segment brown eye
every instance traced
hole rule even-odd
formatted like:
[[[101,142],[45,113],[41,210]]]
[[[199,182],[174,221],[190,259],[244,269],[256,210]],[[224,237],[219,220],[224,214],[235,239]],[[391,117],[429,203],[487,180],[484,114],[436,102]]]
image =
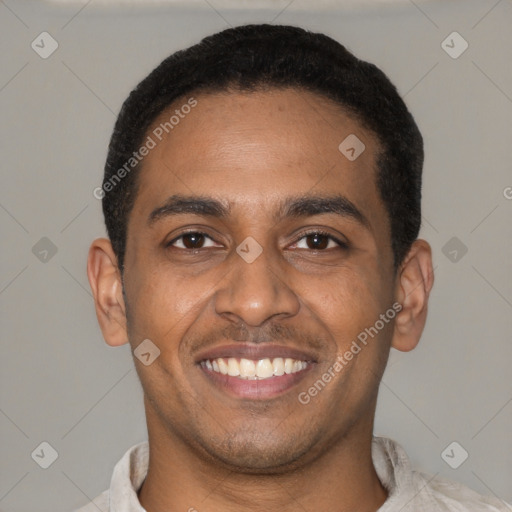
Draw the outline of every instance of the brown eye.
[[[202,247],[205,238],[203,234],[199,233],[189,233],[182,236],[183,241],[183,245],[188,249],[196,249]]]
[[[315,233],[306,236],[306,242],[309,249],[316,250],[320,250],[328,248],[330,238],[327,236],[319,233]]]
[[[327,252],[327,250],[336,249],[348,249],[348,244],[334,237],[328,233],[326,233],[319,231],[312,231],[308,233],[304,233],[295,245],[295,248],[316,251]]]
[[[203,249],[211,247],[215,247],[216,245],[212,238],[204,233],[200,232],[192,232],[185,233],[176,238],[167,244],[167,247],[173,247],[178,249],[187,250],[194,250]]]

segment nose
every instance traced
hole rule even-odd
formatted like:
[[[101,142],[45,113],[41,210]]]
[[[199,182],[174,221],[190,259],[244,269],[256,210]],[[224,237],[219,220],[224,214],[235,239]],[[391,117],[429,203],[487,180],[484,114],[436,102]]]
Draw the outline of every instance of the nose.
[[[286,283],[286,275],[274,257],[272,258],[269,250],[264,249],[262,253],[250,264],[235,252],[232,256],[234,267],[222,282],[222,286],[215,295],[215,310],[217,314],[237,323],[242,321],[249,326],[260,326],[271,318],[280,316],[284,318],[296,315],[301,307],[298,297]]]

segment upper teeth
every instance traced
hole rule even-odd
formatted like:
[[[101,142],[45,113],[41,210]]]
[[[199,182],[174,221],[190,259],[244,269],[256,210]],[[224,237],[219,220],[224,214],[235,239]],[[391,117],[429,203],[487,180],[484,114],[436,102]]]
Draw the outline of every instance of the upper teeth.
[[[267,358],[258,360],[257,361],[243,358],[239,360],[232,357],[227,359],[220,358],[202,361],[201,365],[212,371],[226,375],[248,379],[264,379],[285,374],[289,374],[304,370],[307,366],[307,362],[288,358],[283,358],[279,357],[272,359]]]

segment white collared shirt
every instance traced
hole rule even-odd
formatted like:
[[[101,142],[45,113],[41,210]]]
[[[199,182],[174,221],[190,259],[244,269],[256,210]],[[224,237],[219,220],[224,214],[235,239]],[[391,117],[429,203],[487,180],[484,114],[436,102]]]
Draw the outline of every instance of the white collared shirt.
[[[388,492],[388,500],[375,512],[512,512],[512,507],[504,502],[493,497],[482,496],[463,485],[439,478],[430,477],[425,474],[412,470],[407,454],[399,444],[388,438],[374,436],[372,446],[372,458],[376,472],[383,486]],[[110,488],[104,492],[87,505],[75,512],[146,512],[139,502],[137,494],[147,474],[149,457],[149,446],[147,440],[131,447],[116,465],[113,472]]]

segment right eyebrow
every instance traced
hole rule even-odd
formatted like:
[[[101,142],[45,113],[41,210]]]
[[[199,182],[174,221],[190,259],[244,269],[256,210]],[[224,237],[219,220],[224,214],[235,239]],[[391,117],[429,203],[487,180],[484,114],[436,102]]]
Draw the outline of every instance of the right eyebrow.
[[[150,226],[167,217],[182,214],[192,214],[215,217],[223,218],[229,215],[230,211],[229,207],[217,200],[209,197],[193,196],[187,196],[179,194],[171,195],[161,206],[154,209],[150,214],[148,218],[148,225]]]

